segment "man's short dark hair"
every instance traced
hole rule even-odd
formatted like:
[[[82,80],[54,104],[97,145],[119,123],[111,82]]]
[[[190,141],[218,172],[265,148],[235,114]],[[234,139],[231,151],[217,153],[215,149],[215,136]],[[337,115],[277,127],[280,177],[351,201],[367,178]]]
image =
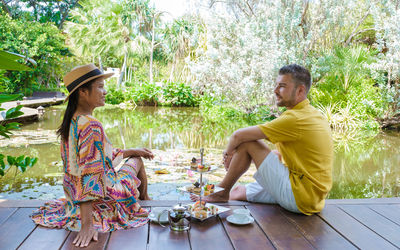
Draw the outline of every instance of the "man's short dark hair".
[[[282,75],[291,74],[291,75],[297,86],[301,85],[305,85],[307,94],[309,92],[311,85],[311,76],[309,71],[305,68],[299,65],[295,64],[292,64],[284,66],[279,70],[279,75]]]

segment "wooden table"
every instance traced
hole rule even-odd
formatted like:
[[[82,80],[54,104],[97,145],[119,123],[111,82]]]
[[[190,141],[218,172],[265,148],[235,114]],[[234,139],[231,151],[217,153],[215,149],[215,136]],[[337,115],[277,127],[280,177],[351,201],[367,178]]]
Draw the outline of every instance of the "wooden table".
[[[255,220],[252,224],[241,226],[231,224],[225,219],[233,212],[231,210],[203,222],[193,221],[191,230],[187,232],[175,232],[151,222],[142,227],[99,234],[99,242],[92,242],[87,249],[205,249],[332,249],[400,249],[400,198],[386,198],[388,199],[354,200],[329,200],[324,210],[319,214],[311,216],[298,215],[287,211],[276,205],[259,204],[240,202],[218,203],[231,209],[245,208],[250,211]],[[50,229],[34,225],[28,216],[32,212],[33,208],[41,205],[44,201],[14,201],[0,200],[0,249],[27,249],[31,250],[42,249],[76,249],[71,243],[77,233],[61,229]],[[144,201],[141,205],[149,208],[156,207],[171,207],[177,201]]]

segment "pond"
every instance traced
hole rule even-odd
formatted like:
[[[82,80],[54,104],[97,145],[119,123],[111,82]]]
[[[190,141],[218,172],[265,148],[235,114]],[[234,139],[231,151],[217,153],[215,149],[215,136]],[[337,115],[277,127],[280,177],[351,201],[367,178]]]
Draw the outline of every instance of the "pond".
[[[205,147],[205,161],[211,164],[221,166],[218,170],[205,176],[210,183],[217,183],[222,179],[225,173],[221,163],[221,154],[231,133],[237,129],[249,125],[245,122],[223,120],[216,122],[211,122],[203,118],[197,108],[172,108],[138,107],[134,110],[108,106],[96,110],[94,116],[102,122],[106,132],[115,147],[123,148],[136,147],[147,147],[152,149],[156,156],[153,161],[145,161],[147,173],[149,177],[149,192],[153,199],[174,199],[181,198],[181,194],[176,191],[176,187],[196,180],[199,176],[184,168],[193,156],[198,156],[200,147]],[[393,197],[400,195],[400,132],[383,132],[377,135],[361,135],[357,134],[335,135],[335,156],[333,174],[334,184],[328,198],[338,199],[349,198]],[[63,195],[62,184],[62,164],[60,160],[59,141],[54,132],[61,122],[64,105],[47,108],[42,121],[23,126],[21,130],[15,132],[11,139],[1,139],[0,144],[0,153],[17,156],[22,154],[38,157],[40,161],[25,173],[15,175],[14,169],[8,172],[5,177],[0,178],[0,198],[15,199],[52,199]],[[248,183],[253,181],[252,176],[256,169],[252,165],[249,171],[239,179],[239,183]],[[169,174],[156,174],[156,170],[166,169]]]

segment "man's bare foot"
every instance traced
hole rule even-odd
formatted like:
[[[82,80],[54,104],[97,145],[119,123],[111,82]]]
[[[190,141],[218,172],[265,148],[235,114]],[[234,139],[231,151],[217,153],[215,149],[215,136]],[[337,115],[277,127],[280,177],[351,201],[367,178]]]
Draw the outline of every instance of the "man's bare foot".
[[[229,199],[229,193],[223,192],[225,191],[221,191],[221,192],[214,193],[202,198],[202,201],[211,202],[227,202]],[[192,201],[196,201],[199,200],[199,196],[197,195],[191,194],[191,199]]]

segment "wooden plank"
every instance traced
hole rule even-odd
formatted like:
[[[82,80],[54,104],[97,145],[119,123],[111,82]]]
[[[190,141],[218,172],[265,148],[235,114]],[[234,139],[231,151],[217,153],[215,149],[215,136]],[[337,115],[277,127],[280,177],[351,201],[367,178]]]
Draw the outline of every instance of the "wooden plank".
[[[149,245],[148,249],[190,249],[189,236],[188,231],[180,232],[172,231],[167,223],[165,228],[154,222],[150,222],[149,241]],[[165,207],[163,208],[167,209],[170,207]]]
[[[368,207],[372,209],[381,215],[392,221],[397,224],[400,225],[400,205],[395,205],[369,205]]]
[[[365,206],[357,205],[341,205],[340,208],[367,227],[396,246],[400,248],[400,226],[396,224],[388,219],[377,213],[373,210]]]
[[[326,201],[326,205],[330,205],[349,204],[400,204],[400,197],[394,197],[390,198],[381,198],[361,199],[327,199]]]
[[[219,218],[215,217],[212,217],[203,221],[192,220],[191,227],[189,234],[190,241],[191,245],[191,249],[195,250],[200,249],[216,249],[220,250],[229,249],[234,249],[230,240]]]
[[[0,207],[0,225],[6,221],[17,209],[18,208],[6,208]]]
[[[32,208],[20,208],[5,221],[0,227],[0,247],[2,250],[11,249],[16,249],[33,230],[37,226],[33,222],[29,216],[32,212]]]
[[[338,207],[334,205],[327,205],[322,211],[319,216],[336,230],[343,235],[350,241],[359,248],[364,249],[396,249],[393,245],[362,224],[346,213]]]
[[[31,208],[43,206],[46,201],[44,200],[12,200],[0,199],[0,207],[16,207],[20,208],[27,207],[31,207]]]
[[[139,202],[141,206],[156,207],[171,207],[179,203],[185,204],[189,204],[193,203],[193,202],[189,200],[185,201],[171,200],[146,200],[142,201],[139,201]],[[222,202],[218,203],[213,202],[213,204],[221,205],[234,206],[241,206],[250,204],[252,203],[240,201],[229,201],[227,202]]]
[[[47,200],[12,200],[0,199],[0,207],[38,207],[43,206],[45,202],[50,202]],[[157,207],[170,207],[179,203],[188,204],[193,202],[188,200],[188,201],[166,200],[147,200],[145,201],[140,201],[138,202],[142,205],[140,206]],[[252,203],[240,201],[228,201],[230,202],[216,203],[214,204],[223,205],[229,205],[234,206],[247,205]]]
[[[232,210],[239,208],[246,208],[243,206],[228,206],[232,209],[230,211],[220,214],[219,216],[232,243],[235,249],[239,250],[242,249],[260,249],[260,247],[263,249],[275,249],[272,244],[257,223],[253,223],[248,225],[236,225],[229,223],[226,219],[229,215],[233,214]]]
[[[274,246],[279,249],[311,249],[314,247],[307,240],[287,219],[280,210],[280,207],[277,205],[267,205],[258,205],[246,206],[251,212],[253,216],[271,241]]]
[[[136,249],[146,249],[148,243],[149,223],[140,227],[132,228],[124,230],[118,230],[111,232],[109,240],[107,245],[107,249],[115,249],[119,250],[126,249],[132,249],[132,245]],[[143,207],[149,210],[152,208],[143,206]]]
[[[63,244],[66,239],[71,232],[64,229],[49,228],[38,226],[29,236],[23,243],[19,249],[25,250],[38,249],[48,250],[55,249],[59,249]]]
[[[105,249],[107,242],[108,238],[109,240],[110,233],[99,233],[98,236],[98,240],[97,242],[93,241],[92,240],[88,246],[89,247],[83,248],[86,250],[90,249],[91,250]],[[83,249],[79,247],[75,247],[72,243],[76,236],[77,236],[78,232],[71,232],[68,236],[61,249],[66,250],[72,250]]]
[[[337,232],[330,226],[324,222],[321,218],[316,215],[308,216],[300,214],[292,213],[282,208],[281,209],[282,212],[286,217],[307,239],[316,249],[330,249],[334,250],[339,249],[357,249],[354,245]]]
[[[147,245],[149,227],[147,223],[146,225],[140,227],[132,228],[124,230],[119,230],[111,232],[111,235],[106,249],[114,250],[131,249],[146,249]]]
[[[162,227],[158,223],[154,222],[150,222],[149,236],[149,240],[148,249],[190,249],[189,237],[187,231],[181,232],[177,232],[170,230],[169,226],[170,225],[166,224],[166,228]],[[160,207],[165,209],[169,209],[171,207]]]
[[[365,199],[342,199],[344,200],[330,199],[326,200],[326,205],[339,204],[364,204],[368,205],[377,204],[400,204],[400,197],[395,197],[393,198],[387,198]],[[45,202],[48,202],[45,200],[12,200],[0,199],[0,207],[38,207],[44,205]],[[143,206],[172,206],[183,201],[159,200],[152,200],[148,201],[138,201]],[[214,203],[216,204],[221,205],[236,206],[251,205],[255,203],[253,203],[238,201],[231,201],[224,203]],[[182,203],[191,203],[191,201],[185,201]]]

